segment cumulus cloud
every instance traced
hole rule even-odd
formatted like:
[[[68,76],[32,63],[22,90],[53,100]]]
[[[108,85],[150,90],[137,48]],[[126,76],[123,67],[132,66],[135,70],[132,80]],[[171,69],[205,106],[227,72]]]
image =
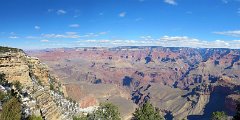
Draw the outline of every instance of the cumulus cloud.
[[[142,36],[139,38],[146,40],[155,40],[151,37],[153,36],[147,35],[149,36]]]
[[[125,17],[126,16],[126,12],[121,12],[120,14],[119,12],[119,17]]]
[[[48,12],[53,12],[55,10],[53,9],[48,9]]]
[[[48,42],[50,41],[46,39],[42,39],[44,40],[41,40],[41,42]]]
[[[77,28],[81,26],[78,24],[72,24],[70,25],[69,26],[69,27],[73,28]]]
[[[236,30],[232,31],[226,31],[218,32],[214,32],[212,33],[223,35],[231,36],[236,37],[240,37],[240,30]]]
[[[152,38],[152,36],[142,36],[141,39],[143,40],[127,40],[123,39],[113,40],[104,39],[96,40],[98,39],[82,40],[76,42],[83,44],[84,45],[90,45],[102,47],[105,46],[109,46],[113,47],[118,46],[155,46],[174,47],[183,47],[202,48],[225,48],[240,49],[240,40],[219,40],[211,41],[201,40],[194,38],[193,38],[186,36],[163,36],[157,39]]]
[[[41,38],[69,38],[73,39],[84,38],[92,38],[107,34],[107,32],[92,33],[88,33],[81,35],[76,32],[67,32],[63,34],[53,34],[55,33],[47,34],[41,34]]]
[[[174,0],[164,0],[165,3],[172,5],[177,5],[177,2]]]
[[[45,38],[80,38],[80,36],[76,34],[42,34],[42,37]]]
[[[190,38],[186,36],[162,36],[164,37],[160,38],[160,40],[169,41],[198,41],[198,39]]]
[[[20,37],[14,36],[9,36],[10,39],[16,39]]]
[[[103,31],[105,32],[101,32],[98,34],[103,35],[104,35],[108,33],[109,32],[107,32]]]
[[[61,9],[59,10],[58,10],[55,12],[59,15],[62,15],[67,13],[65,10]]]
[[[27,36],[24,38],[29,39],[36,39],[40,37],[35,36]]]
[[[40,28],[40,26],[34,26],[34,29],[39,30]]]
[[[15,32],[11,32],[8,34],[12,35],[16,35],[16,33]]]
[[[203,48],[240,48],[240,44],[239,46],[236,46],[232,44],[234,42],[230,41],[218,40],[212,41],[200,40],[195,38],[191,38],[187,36],[164,36],[159,39],[160,44],[162,44],[162,46],[179,47],[186,47]]]
[[[66,34],[71,35],[75,35],[79,33],[75,32],[66,32]]]
[[[238,8],[237,12],[240,16],[240,8]]]

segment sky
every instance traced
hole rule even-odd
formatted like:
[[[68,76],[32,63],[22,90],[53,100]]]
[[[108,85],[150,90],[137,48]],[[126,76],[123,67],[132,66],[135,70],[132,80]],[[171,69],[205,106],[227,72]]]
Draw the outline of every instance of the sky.
[[[49,48],[72,47],[105,47],[128,46],[155,46],[178,47],[211,48],[225,48],[240,49],[240,0],[0,0],[0,46],[4,46],[15,47],[25,49],[42,49]]]

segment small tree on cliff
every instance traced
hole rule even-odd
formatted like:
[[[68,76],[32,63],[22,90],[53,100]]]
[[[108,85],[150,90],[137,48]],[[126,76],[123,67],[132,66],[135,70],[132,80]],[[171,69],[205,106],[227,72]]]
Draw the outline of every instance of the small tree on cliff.
[[[227,114],[226,116],[225,112],[221,111],[222,112],[218,111],[217,112],[213,112],[211,118],[211,120],[227,120]]]
[[[237,103],[236,109],[236,113],[234,117],[233,116],[233,120],[240,120],[240,99]]]
[[[18,102],[17,98],[14,97],[5,103],[3,105],[2,113],[0,119],[3,120],[20,120],[21,118],[21,105],[19,101]]]
[[[29,120],[43,120],[41,116],[31,115],[26,119]]]
[[[94,113],[88,115],[87,118],[90,120],[121,120],[119,110],[118,112],[118,107],[110,103],[100,103],[100,105],[97,110],[93,112]]]
[[[148,101],[147,102],[143,104],[140,108],[137,108],[133,114],[134,117],[132,118],[135,120],[163,120],[163,118],[160,114],[160,113],[159,109],[155,107]]]
[[[89,117],[87,116],[85,116],[83,115],[79,117],[75,116],[74,115],[73,120],[91,120],[87,118]]]
[[[120,114],[118,110],[118,107],[110,103],[100,103],[100,107],[96,110],[94,114],[95,114],[96,117],[104,120],[120,120]]]

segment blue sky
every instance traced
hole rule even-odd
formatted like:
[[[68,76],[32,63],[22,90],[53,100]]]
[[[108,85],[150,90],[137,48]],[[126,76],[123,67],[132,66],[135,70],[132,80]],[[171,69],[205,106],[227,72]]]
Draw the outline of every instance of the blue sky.
[[[7,46],[16,47],[24,49],[39,49],[46,48],[69,47],[87,47],[91,46],[104,47],[139,45],[139,46],[150,45],[185,47],[209,47],[232,48],[240,49],[240,0],[0,0],[0,45]]]

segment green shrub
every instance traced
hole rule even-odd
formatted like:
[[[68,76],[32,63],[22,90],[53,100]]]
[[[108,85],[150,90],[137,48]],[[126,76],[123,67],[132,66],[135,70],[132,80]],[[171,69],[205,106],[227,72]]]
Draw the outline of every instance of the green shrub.
[[[73,117],[73,120],[121,120],[120,115],[120,113],[118,111],[118,107],[110,103],[100,103],[100,105],[97,110],[96,110],[92,113],[91,113],[86,116],[82,115],[84,116],[76,117],[77,116]]]
[[[118,107],[110,103],[100,103],[100,105],[96,111],[94,113],[94,118],[98,119],[113,120],[120,120],[120,114],[118,110]]]
[[[84,116],[78,117],[74,116],[73,119],[74,120],[88,120],[87,116],[86,116],[82,115]]]
[[[0,85],[2,85],[6,83],[5,74],[4,73],[0,73]]]
[[[53,84],[50,84],[50,90],[54,90],[54,88]]]
[[[28,117],[27,120],[43,120],[41,116],[38,116],[32,115]]]
[[[16,52],[23,51],[23,50],[15,48],[6,47],[0,46],[0,51],[1,53],[8,52]]]
[[[21,105],[19,101],[18,102],[17,98],[14,97],[5,103],[3,105],[2,113],[0,118],[2,119],[0,120],[20,120],[21,118]]]
[[[163,118],[160,114],[160,112],[158,108],[153,107],[153,105],[148,101],[139,108],[137,108],[133,114],[133,119],[136,120],[163,120]]]
[[[222,112],[219,111],[215,111],[217,112],[213,112],[211,118],[211,120],[227,120],[227,114],[226,116],[225,112],[221,111]]]

